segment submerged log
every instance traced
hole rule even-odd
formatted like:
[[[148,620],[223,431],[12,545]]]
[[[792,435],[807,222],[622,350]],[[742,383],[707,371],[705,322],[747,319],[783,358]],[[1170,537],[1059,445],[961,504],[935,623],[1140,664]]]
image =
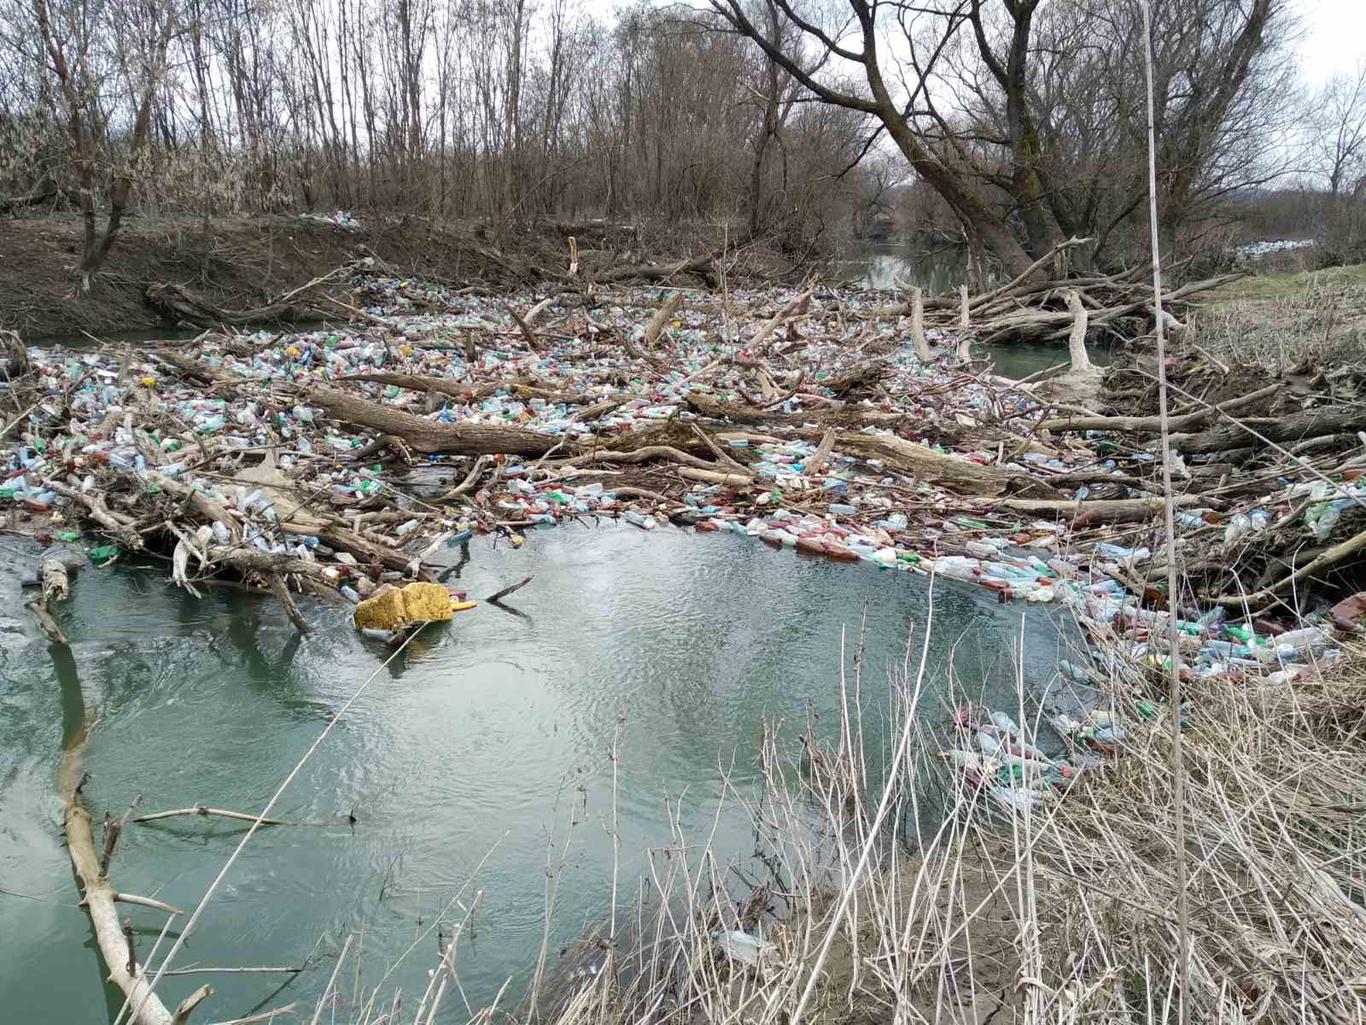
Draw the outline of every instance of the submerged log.
[[[145,823],[175,817],[195,816],[200,817],[216,816],[264,825],[285,826],[298,824],[274,818],[261,818],[256,815],[224,809],[219,809],[201,805],[193,807],[174,809],[137,816],[131,820],[136,823]]]
[[[59,783],[64,797],[64,824],[70,859],[83,895],[82,903],[90,917],[99,951],[111,981],[124,993],[131,1011],[130,1021],[135,1025],[173,1025],[178,1020],[150,987],[142,965],[137,964],[129,948],[116,906],[117,892],[101,863],[94,844],[91,817],[81,801],[81,755],[85,740],[77,738],[63,754]]]
[[[529,576],[516,583],[502,589],[490,596],[484,599],[485,602],[495,604],[531,583],[535,576]]]

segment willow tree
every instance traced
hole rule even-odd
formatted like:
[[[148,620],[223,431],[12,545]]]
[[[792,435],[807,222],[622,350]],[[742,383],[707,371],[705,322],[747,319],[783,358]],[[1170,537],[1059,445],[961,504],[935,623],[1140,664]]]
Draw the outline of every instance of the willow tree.
[[[1065,238],[1089,236],[1095,241],[1083,259],[1099,260],[1119,229],[1132,224],[1146,194],[1143,161],[1145,126],[1137,4],[1112,0],[707,0],[710,6],[817,101],[860,112],[897,147],[916,176],[934,190],[956,217],[970,246],[993,254],[1010,274],[1018,274]],[[1209,201],[1262,182],[1275,173],[1265,158],[1278,116],[1277,98],[1284,94],[1286,0],[1155,0],[1157,107],[1164,227],[1170,234],[1207,212]]]
[[[742,0],[710,0],[712,6],[732,28],[756,43],[768,58],[824,103],[864,113],[875,120],[903,154],[913,170],[935,189],[957,216],[968,236],[991,251],[1014,274],[1023,273],[1033,261],[1003,216],[932,138],[926,134],[920,123],[936,63],[966,17],[967,0],[946,11],[927,66],[917,71],[914,62],[882,51],[892,25],[899,25],[903,41],[913,50],[921,39],[922,13],[907,5],[885,5],[873,0],[847,0],[848,11],[832,21],[815,8],[798,7],[799,0],[765,0],[769,18],[792,31],[775,31],[757,20]],[[838,83],[853,65],[862,81],[844,86]]]

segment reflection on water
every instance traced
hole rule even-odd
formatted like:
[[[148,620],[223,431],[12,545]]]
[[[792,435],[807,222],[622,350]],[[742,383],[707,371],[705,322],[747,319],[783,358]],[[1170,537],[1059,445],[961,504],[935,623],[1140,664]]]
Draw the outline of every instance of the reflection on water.
[[[997,374],[1015,380],[1020,380],[1039,372],[1068,362],[1067,344],[1017,343],[1002,342],[986,346],[974,346],[973,354],[990,360]],[[1110,366],[1118,353],[1118,348],[1108,341],[1088,342],[1087,348],[1091,361],[1101,367]]]
[[[896,290],[917,285],[932,294],[954,291],[968,279],[968,262],[966,248],[953,245],[931,246],[922,239],[908,239],[899,241],[860,241],[836,263],[836,272],[840,279],[861,288],[877,290]]]
[[[423,636],[362,697],[283,799],[277,815],[337,825],[267,829],[247,848],[184,954],[184,965],[290,964],[360,928],[371,973],[393,961],[461,886],[484,889],[476,943],[461,951],[462,981],[472,1001],[487,1001],[508,976],[523,981],[540,945],[547,842],[578,812],[551,951],[605,914],[611,862],[608,750],[621,715],[620,828],[628,891],[648,848],[670,841],[664,800],[681,798],[681,825],[697,837],[709,829],[724,765],[741,784],[752,775],[762,717],[797,728],[811,709],[823,730],[834,725],[841,638],[867,617],[863,696],[873,731],[888,705],[887,669],[902,662],[908,631],[927,612],[927,582],[909,575],[795,557],[734,536],[606,526],[534,532],[519,552],[478,539],[450,583],[480,597],[534,572],[536,580],[513,598],[520,617],[484,604]],[[60,663],[40,640],[10,631],[0,650],[0,866],[5,888],[47,900],[0,897],[0,930],[25,942],[7,944],[0,971],[8,1021],[93,1021],[104,995],[86,916],[71,906],[75,892],[62,841],[54,777],[77,686],[93,719],[86,761],[88,802],[96,817],[141,795],[146,812],[197,804],[258,810],[335,710],[388,654],[354,635],[341,608],[315,604],[306,610],[319,629],[301,642],[271,601],[223,587],[196,601],[169,585],[160,569],[83,572],[61,617],[73,647]],[[1010,657],[1024,619],[1026,676],[1039,681],[1057,664],[1056,630],[1045,612],[995,604],[989,592],[944,583],[937,592],[931,664],[939,704],[948,664],[1001,700],[1012,691]],[[118,886],[192,908],[241,833],[223,820],[175,819],[127,829],[113,868]],[[247,1014],[280,985],[277,977],[215,976],[212,1020]],[[716,846],[728,857],[753,847],[745,822],[726,813],[717,825]],[[393,976],[408,994],[420,989],[436,953],[434,938]],[[315,996],[332,966],[325,960],[288,987],[276,1003]],[[166,995],[172,1006],[204,978],[176,979]],[[159,924],[149,912],[133,911],[139,927]]]
[[[968,278],[967,251],[961,246],[929,246],[922,238],[900,241],[860,241],[850,253],[835,263],[839,279],[858,288],[886,291],[897,291],[918,285],[931,295],[956,291]],[[974,346],[974,356],[991,360],[998,375],[1018,380],[1068,361],[1065,343],[1045,344],[1004,341],[986,346]],[[1107,367],[1117,354],[1111,343],[1097,341],[1087,345],[1092,362]]]

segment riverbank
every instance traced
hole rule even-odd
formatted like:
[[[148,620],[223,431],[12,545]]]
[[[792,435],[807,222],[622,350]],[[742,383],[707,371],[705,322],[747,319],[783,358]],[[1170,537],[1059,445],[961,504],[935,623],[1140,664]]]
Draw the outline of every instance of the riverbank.
[[[90,293],[78,293],[71,273],[80,252],[81,225],[77,217],[0,218],[0,328],[16,331],[27,341],[79,338],[87,333],[101,339],[133,332],[175,329],[175,312],[149,300],[148,290],[162,284],[182,287],[224,311],[270,308],[279,298],[366,256],[385,264],[394,273],[459,284],[452,288],[512,290],[545,280],[569,266],[569,236],[586,274],[595,268],[621,268],[650,263],[669,265],[726,247],[724,228],[703,225],[693,232],[602,222],[542,225],[499,232],[484,224],[387,217],[357,219],[344,214],[217,216],[211,219],[172,216],[131,218],[120,232],[104,273],[95,277]],[[748,247],[739,262],[750,270],[788,269],[786,262],[759,247]],[[318,310],[315,318],[344,323],[350,315],[345,307],[331,305]],[[267,326],[273,319],[265,316],[253,326]],[[354,298],[340,290],[337,299]]]

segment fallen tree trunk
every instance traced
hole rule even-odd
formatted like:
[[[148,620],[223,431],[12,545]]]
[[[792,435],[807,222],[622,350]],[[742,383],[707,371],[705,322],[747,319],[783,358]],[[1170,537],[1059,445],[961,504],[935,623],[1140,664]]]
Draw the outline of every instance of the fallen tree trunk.
[[[1240,421],[1273,443],[1294,442],[1303,439],[1354,431],[1366,426],[1366,406],[1356,407],[1330,406],[1281,417],[1248,419]],[[1171,437],[1172,446],[1177,452],[1195,454],[1219,452],[1247,445],[1250,434],[1238,423],[1225,423],[1202,432]]]
[[[321,319],[322,313],[314,308],[290,302],[279,302],[245,310],[228,310],[213,303],[181,285],[170,283],[153,283],[147,287],[145,294],[150,304],[172,320],[207,327],[217,324],[244,325],[263,323],[291,323]]]
[[[642,336],[642,344],[648,348],[655,343],[682,302],[684,296],[679,292],[675,292],[664,301],[651,319]]]
[[[1054,489],[1028,476],[941,454],[926,446],[897,437],[845,432],[839,435],[835,447],[837,451],[868,459],[876,459],[891,468],[934,483],[961,494],[994,497],[1011,490],[1048,497],[1057,497],[1059,493]]]
[[[1051,516],[1073,520],[1074,526],[1079,526],[1142,521],[1160,514],[1163,508],[1163,499],[1158,498],[1080,501],[1068,500],[1008,499],[989,505],[982,504],[981,509],[1000,508],[1035,516]],[[1172,496],[1174,504],[1178,507],[1193,505],[1201,502],[1201,496],[1189,495]]]
[[[717,252],[681,261],[668,265],[639,265],[614,267],[589,275],[593,281],[600,284],[612,283],[634,278],[646,281],[656,281],[669,279],[681,274],[694,274],[710,285],[714,284],[714,276],[711,267],[721,253]]]
[[[304,393],[308,402],[321,408],[330,415],[349,424],[401,438],[412,450],[426,454],[450,454],[477,455],[502,453],[529,456],[539,456],[562,444],[564,439],[551,435],[519,428],[492,426],[481,424],[454,424],[434,421],[332,388],[319,385],[306,389]]]
[[[353,380],[377,383],[420,392],[435,392],[468,402],[492,393],[497,389],[493,383],[486,383],[473,387],[452,379],[402,373],[376,372],[350,373],[339,380]]]
[[[807,289],[784,305],[775,315],[763,324],[748,343],[748,347],[758,353],[762,353],[767,346],[766,342],[789,317],[805,312],[812,296],[812,289]]]
[[[1157,416],[1071,416],[1044,420],[1039,424],[1040,429],[1055,432],[1107,431],[1157,434],[1161,429],[1161,418]],[[1168,428],[1174,432],[1181,432],[1200,426],[1216,417],[1219,411],[1231,411],[1270,397],[1283,390],[1283,384],[1276,383],[1239,397],[1227,400],[1211,408],[1198,410],[1170,418]]]
[[[715,399],[701,394],[689,394],[685,400],[687,407],[693,412],[706,418],[736,424],[761,425],[784,425],[797,427],[814,422],[836,425],[861,426],[890,426],[906,419],[904,414],[865,409],[858,406],[848,406],[823,410],[806,410],[800,413],[791,414]]]
[[[347,552],[368,563],[378,562],[387,569],[404,571],[412,564],[412,558],[399,550],[372,540],[357,532],[337,525],[328,525],[318,531],[318,536],[328,545]],[[424,580],[432,579],[426,571],[417,573],[417,579]]]
[[[680,477],[709,484],[717,484],[729,487],[748,487],[754,483],[754,478],[750,476],[714,470],[708,470],[685,466],[678,466],[676,471]]]
[[[783,424],[797,426],[806,421],[808,417],[781,413],[756,407],[724,401],[697,394],[688,394],[685,399],[686,406],[693,412],[707,418],[737,424],[762,425]]]
[[[276,576],[296,575],[321,585],[331,592],[336,592],[337,582],[320,563],[288,555],[267,553],[253,547],[236,547],[208,546],[207,553],[209,564],[229,566],[243,576],[256,575],[267,581]]]
[[[709,471],[726,470],[724,466],[718,462],[711,462],[671,446],[663,445],[650,445],[626,451],[620,451],[601,449],[573,457],[571,462],[579,466],[600,463],[627,464],[636,464],[659,460],[673,462],[683,466]],[[732,473],[739,472],[732,469]]]
[[[837,377],[821,383],[835,395],[840,397],[856,389],[873,385],[887,373],[889,368],[886,362],[878,360],[860,365]]]
[[[1366,550],[1366,531],[1362,531],[1323,552],[1281,580],[1251,594],[1222,595],[1214,600],[1218,605],[1237,608],[1245,606],[1255,611],[1271,603],[1279,593],[1288,589],[1300,581],[1322,570],[1337,564],[1361,551]]]
[[[190,376],[212,384],[238,385],[246,383],[246,379],[227,370],[211,366],[168,348],[160,348],[153,354],[160,361],[170,365]]]
[[[107,507],[101,495],[93,491],[87,493],[54,480],[48,480],[45,484],[59,495],[78,502],[85,507],[87,514],[106,532],[130,549],[141,549],[143,540],[133,528],[134,519],[114,512]]]

